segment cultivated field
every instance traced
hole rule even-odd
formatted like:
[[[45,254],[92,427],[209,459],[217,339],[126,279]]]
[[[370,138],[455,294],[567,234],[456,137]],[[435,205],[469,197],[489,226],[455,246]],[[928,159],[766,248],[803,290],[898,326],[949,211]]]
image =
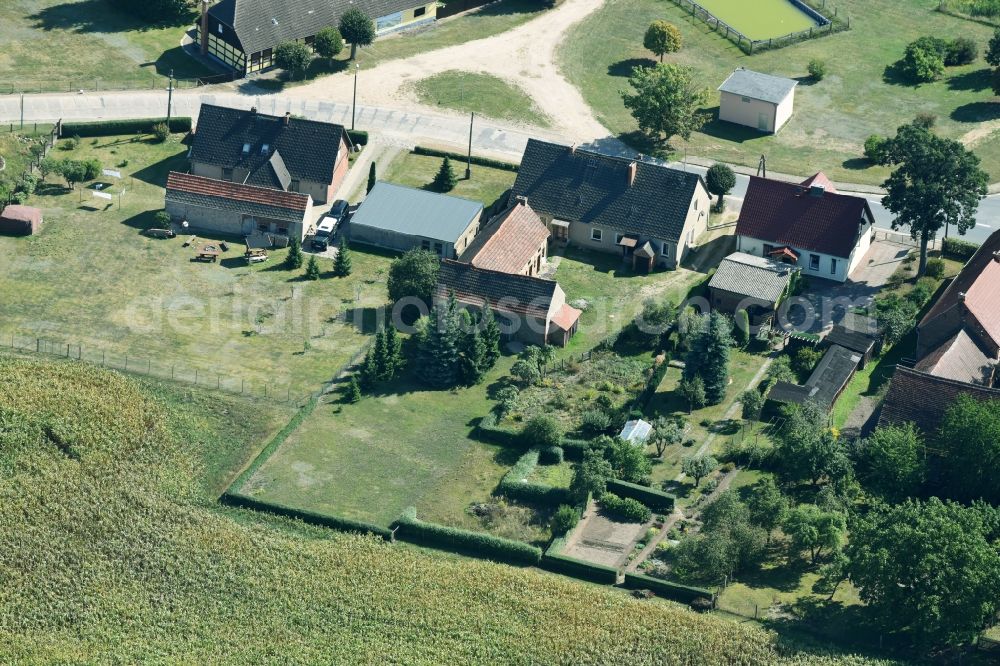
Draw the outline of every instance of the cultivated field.
[[[184,239],[158,240],[141,235],[162,207],[166,174],[171,169],[186,171],[185,148],[176,137],[159,145],[144,138],[124,136],[84,140],[74,151],[53,150],[53,157],[79,159],[98,158],[106,168],[120,168],[123,179],[104,178],[105,190],[115,195],[112,201],[94,198],[92,182],[70,190],[54,175],[28,202],[43,209],[46,223],[42,234],[28,238],[0,237],[0,252],[9,258],[0,277],[0,341],[63,353],[101,363],[130,368],[239,391],[285,399],[314,391],[336,374],[362,348],[367,336],[339,319],[340,313],[356,306],[381,305],[385,300],[384,280],[391,257],[358,250],[353,256],[354,274],[348,278],[332,278],[332,261],[322,261],[323,280],[303,281],[301,271],[288,271],[282,265],[285,250],[273,252],[270,262],[248,267],[242,258],[242,239],[228,239],[230,248],[217,264],[195,263],[193,249],[181,247]]]
[[[916,86],[900,80],[885,68],[900,60],[907,43],[923,35],[973,38],[983,52],[994,28],[935,12],[938,0],[829,0],[827,7],[851,18],[851,30],[750,56],[672,3],[655,0],[625,0],[606,4],[576,27],[560,46],[560,68],[581,91],[601,122],[615,133],[631,134],[637,127],[618,95],[634,66],[653,64],[653,55],[642,47],[643,32],[653,19],[666,19],[682,31],[684,48],[667,60],[695,68],[698,82],[711,91],[710,113],[717,113],[718,94],[713,91],[738,66],[799,79],[793,117],[777,136],[763,136],[754,130],[713,120],[687,142],[674,140],[676,151],[754,167],[765,153],[770,171],[808,175],[820,169],[836,180],[878,184],[888,175],[888,169],[872,167],[862,157],[863,142],[869,134],[890,134],[922,112],[936,115],[939,134],[961,140],[976,151],[993,180],[1000,180],[1000,104],[995,104],[990,87],[990,69],[981,57],[971,65],[949,68],[940,81]],[[808,80],[806,65],[814,57],[827,62],[828,75],[817,84]]]

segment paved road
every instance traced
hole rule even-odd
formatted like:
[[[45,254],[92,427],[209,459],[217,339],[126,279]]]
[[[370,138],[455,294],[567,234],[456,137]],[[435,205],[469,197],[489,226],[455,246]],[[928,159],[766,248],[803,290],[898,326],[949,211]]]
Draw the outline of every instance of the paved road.
[[[164,116],[167,104],[167,91],[33,95],[23,96],[23,117],[25,123],[64,120],[89,120]],[[355,117],[356,128],[380,133],[381,142],[407,147],[420,143],[464,150],[469,142],[469,118],[454,115],[414,113],[396,109],[359,105]],[[263,113],[278,115],[287,112],[309,118],[351,125],[352,111],[350,104],[301,99],[277,94],[254,96],[217,88],[175,91],[173,101],[173,115],[195,117],[202,102],[240,108],[257,107]],[[489,121],[477,121],[473,125],[472,142],[474,153],[513,160],[519,160],[529,137],[568,142],[552,131],[519,128]],[[1000,226],[1000,195],[990,195],[980,205],[977,226],[966,235],[967,239],[980,243]],[[22,98],[18,96],[0,96],[0,123],[19,123],[22,116]],[[880,205],[880,195],[863,193],[870,203],[879,228],[891,228],[892,215]],[[636,153],[613,137],[594,138],[591,144],[613,154],[632,155]],[[743,200],[749,180],[746,175],[739,174],[730,198],[737,206]],[[704,167],[672,161],[671,165],[704,174]],[[841,185],[841,190],[865,192],[870,187]]]

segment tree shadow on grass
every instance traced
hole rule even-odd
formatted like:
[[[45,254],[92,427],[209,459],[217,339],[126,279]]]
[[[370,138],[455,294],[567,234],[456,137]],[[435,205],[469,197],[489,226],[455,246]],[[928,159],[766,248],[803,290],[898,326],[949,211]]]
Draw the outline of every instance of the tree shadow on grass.
[[[147,210],[126,219],[121,222],[122,225],[142,231],[156,226],[155,214],[159,211],[153,210]]]
[[[994,102],[973,102],[957,107],[950,115],[951,119],[963,123],[976,123],[1000,119],[1000,103]]]
[[[114,10],[105,0],[84,0],[63,3],[46,7],[27,17],[35,23],[34,27],[45,31],[62,30],[78,33],[94,33],[123,32],[137,30],[142,31],[154,27],[179,26],[186,25],[192,22],[197,15],[193,12],[184,16],[157,24],[151,24],[135,16]]]
[[[175,171],[186,172],[187,168],[186,151],[182,149],[177,154],[147,166],[135,172],[131,177],[159,187],[165,187],[168,172]]]
[[[652,67],[657,64],[654,60],[647,58],[630,58],[611,64],[608,68],[608,75],[615,77],[622,77],[626,78],[630,76],[637,67]]]
[[[911,75],[907,72],[901,60],[888,65],[884,68],[882,78],[883,82],[889,85],[894,85],[908,87],[918,87],[921,83],[914,80]]]
[[[992,71],[988,68],[982,69],[968,72],[956,75],[947,79],[947,85],[949,90],[958,91],[970,91],[979,92],[992,89]]]
[[[857,158],[852,158],[842,161],[842,167],[849,170],[860,171],[867,169],[873,166],[872,162],[866,158],[862,157]]]
[[[802,577],[810,570],[811,566],[805,561],[799,558],[792,558],[786,562],[782,562],[770,567],[763,567],[759,569],[743,572],[738,578],[741,583],[751,588],[771,588],[784,592],[793,592],[801,586]]]

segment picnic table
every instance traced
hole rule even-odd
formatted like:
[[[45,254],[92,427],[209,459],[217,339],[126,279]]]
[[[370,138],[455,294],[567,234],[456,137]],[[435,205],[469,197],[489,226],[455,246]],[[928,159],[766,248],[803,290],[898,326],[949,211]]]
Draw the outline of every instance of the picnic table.
[[[196,249],[196,259],[204,261],[216,262],[222,251],[218,244],[200,244]]]

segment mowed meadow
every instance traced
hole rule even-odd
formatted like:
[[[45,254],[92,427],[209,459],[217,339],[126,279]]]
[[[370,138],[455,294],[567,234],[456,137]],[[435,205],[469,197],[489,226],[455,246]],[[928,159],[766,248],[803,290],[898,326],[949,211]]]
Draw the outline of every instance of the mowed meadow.
[[[0,659],[4,663],[212,662],[527,663],[871,664],[864,658],[792,654],[773,635],[752,626],[705,615],[666,602],[636,600],[625,594],[534,571],[458,558],[218,507],[212,499],[215,489],[255,452],[255,444],[280,427],[287,414],[245,399],[137,381],[120,374],[69,361],[45,361],[0,355],[0,534]]]

